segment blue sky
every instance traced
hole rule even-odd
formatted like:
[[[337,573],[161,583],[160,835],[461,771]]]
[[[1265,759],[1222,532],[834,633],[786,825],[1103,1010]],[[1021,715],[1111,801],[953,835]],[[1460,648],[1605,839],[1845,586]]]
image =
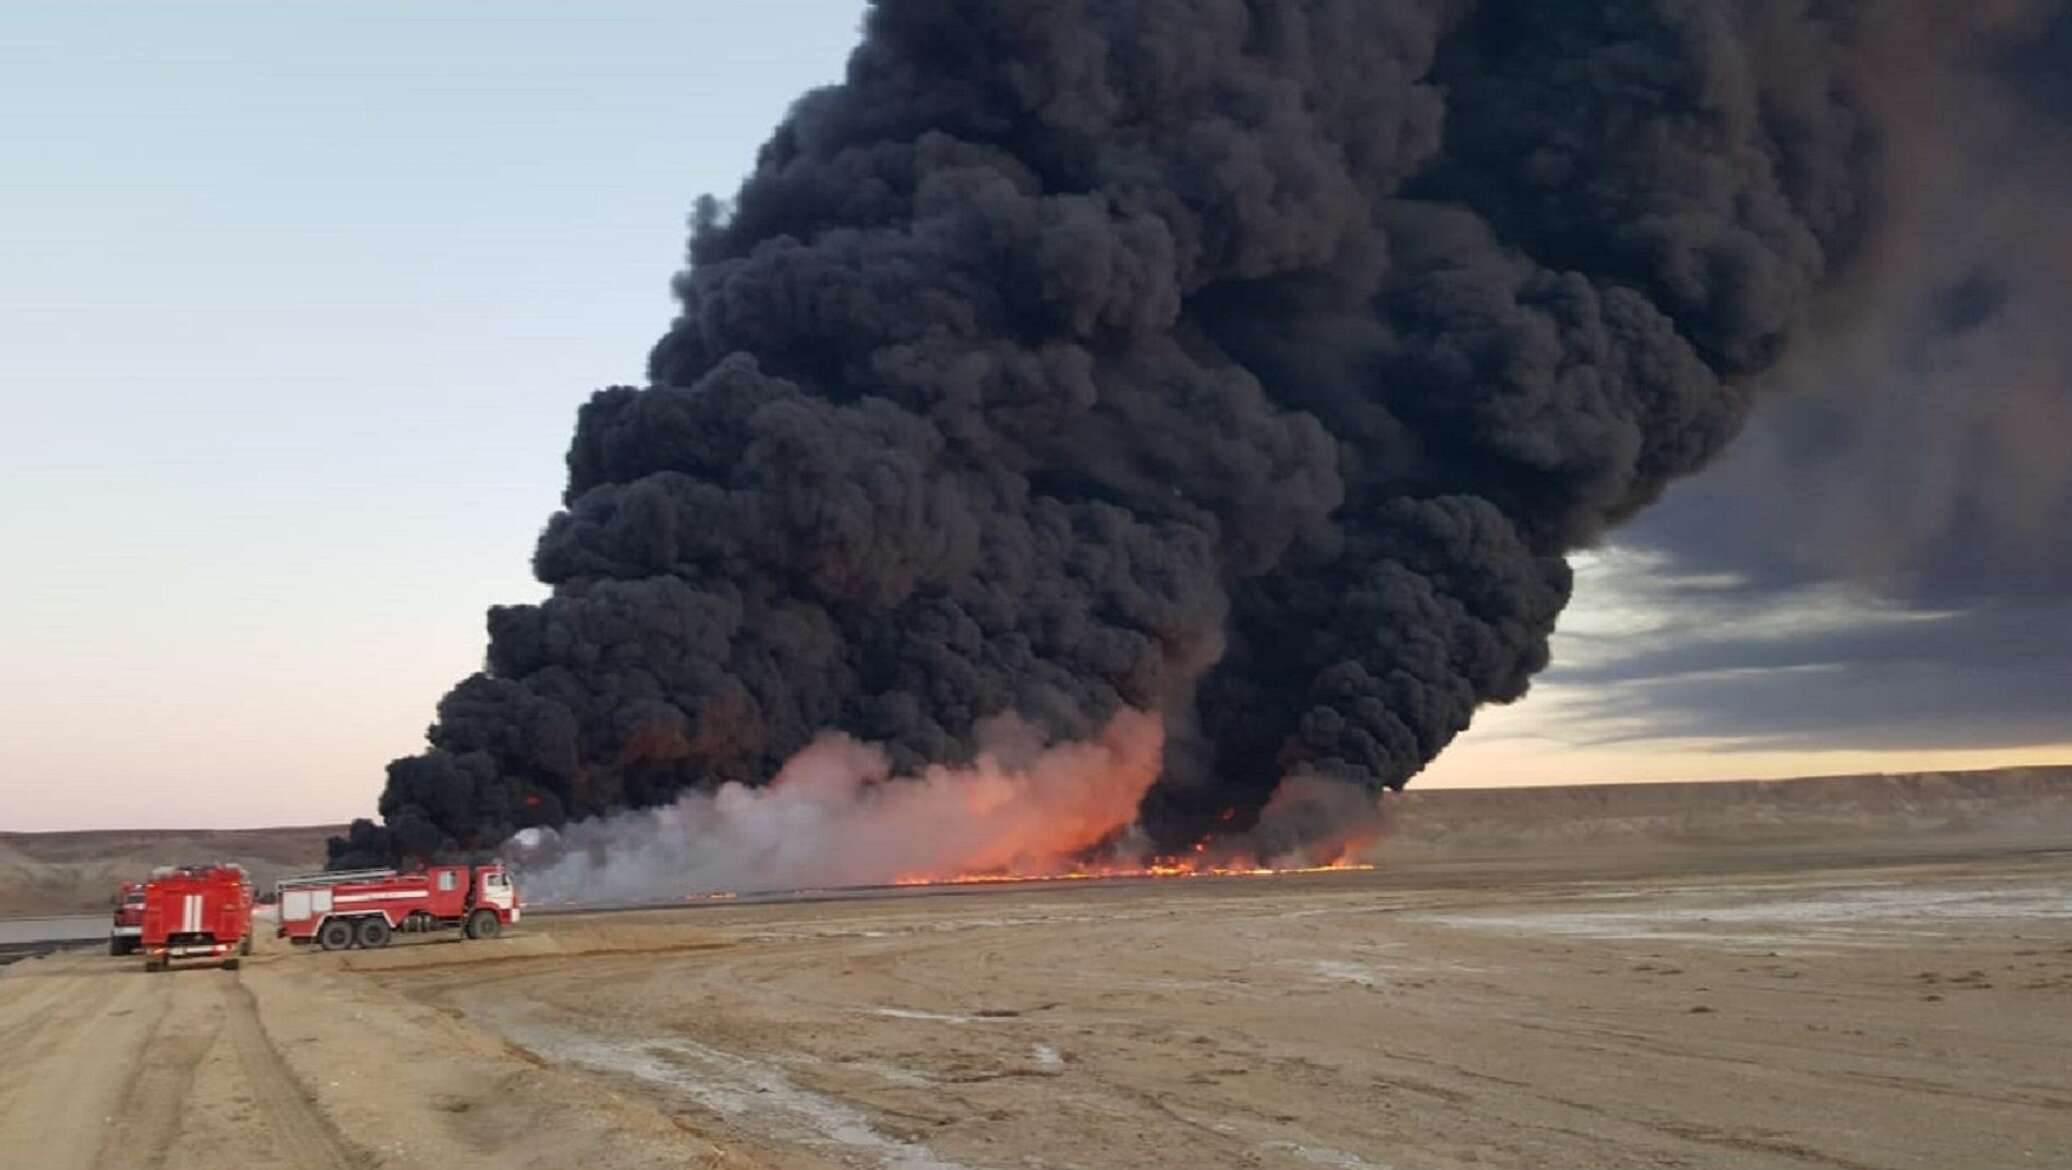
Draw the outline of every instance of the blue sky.
[[[277,3],[10,5],[0,51],[0,382],[10,420],[0,431],[3,674],[0,683],[0,779],[10,791],[0,828],[329,819],[370,809],[384,761],[415,746],[439,693],[480,661],[484,605],[538,595],[526,567],[536,530],[555,505],[574,407],[594,386],[634,379],[673,309],[668,293],[694,196],[733,188],[790,100],[838,75],[862,9],[849,0],[759,0],[755,4]]]
[[[863,6],[854,0],[764,0],[743,4],[331,3],[107,4],[10,3],[0,46],[0,383],[8,414],[0,435],[0,645],[0,829],[329,821],[370,812],[388,759],[415,749],[439,694],[480,662],[484,606],[539,595],[526,567],[537,529],[556,505],[574,407],[597,385],[638,379],[647,348],[667,323],[688,208],[700,192],[730,193],[788,103],[808,86],[837,79]],[[1617,696],[1605,682],[1564,682],[1558,671],[1531,701],[1491,716],[1426,778],[1442,785],[1792,773],[1889,764],[1875,744],[1724,744],[1688,727],[1668,737],[1604,728]],[[1668,610],[1641,557],[1592,561],[1557,658],[1588,666],[1621,638],[1662,631]],[[2032,729],[1961,751],[1908,753],[1918,766],[2037,757]],[[1860,602],[1828,593],[1801,599],[1799,615],[1743,614],[1749,629],[1773,634]]]

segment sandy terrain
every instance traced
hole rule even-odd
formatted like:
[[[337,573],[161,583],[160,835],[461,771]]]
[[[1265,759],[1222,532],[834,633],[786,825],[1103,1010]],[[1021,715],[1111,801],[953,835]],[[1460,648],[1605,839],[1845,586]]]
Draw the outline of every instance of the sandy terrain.
[[[237,973],[203,970],[144,977],[132,961],[79,953],[25,961],[0,976],[0,1167],[220,1166],[225,1149],[251,1167],[830,1167],[1242,1167],[1425,1170],[1459,1167],[2018,1167],[2072,1164],[2072,852],[1898,858],[1770,852],[1551,863],[1411,863],[1366,874],[1059,886],[543,918],[498,943],[421,942],[380,952],[314,956],[269,946]]]

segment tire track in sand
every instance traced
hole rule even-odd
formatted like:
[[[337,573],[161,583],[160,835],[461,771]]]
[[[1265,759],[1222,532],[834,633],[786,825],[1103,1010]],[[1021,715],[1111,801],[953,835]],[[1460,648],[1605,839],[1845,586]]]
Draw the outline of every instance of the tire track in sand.
[[[225,984],[223,999],[223,1023],[266,1126],[275,1134],[277,1150],[291,1152],[300,1166],[313,1170],[362,1170],[371,1163],[347,1143],[318,1108],[267,1035],[260,1020],[252,994],[240,981]]]
[[[180,1132],[200,1064],[217,1039],[221,1024],[204,984],[216,973],[177,972],[164,976],[139,976],[150,991],[160,992],[162,1006],[150,1024],[122,1086],[111,1127],[105,1133],[94,1165],[105,1170],[154,1170],[165,1163],[167,1153]]]

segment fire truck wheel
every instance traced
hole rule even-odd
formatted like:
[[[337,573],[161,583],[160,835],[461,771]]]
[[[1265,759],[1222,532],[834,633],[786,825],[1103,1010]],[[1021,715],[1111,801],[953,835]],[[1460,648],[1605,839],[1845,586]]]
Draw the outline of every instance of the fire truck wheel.
[[[501,924],[495,913],[489,910],[476,910],[467,920],[465,932],[470,939],[494,939],[499,935]]]
[[[222,969],[230,971],[237,971],[240,967],[240,959],[234,956],[224,960],[222,964]]]
[[[127,949],[125,945],[125,940],[118,938],[111,938],[109,945],[109,952],[111,956],[121,956],[127,953]]]
[[[318,943],[324,950],[333,951],[345,949],[352,945],[354,934],[352,923],[342,919],[333,919],[324,923],[318,934]]]
[[[247,934],[241,940],[239,946],[239,954],[248,956],[252,953],[253,947],[253,939],[251,935]]]
[[[355,934],[359,946],[370,949],[384,947],[389,944],[391,937],[391,928],[386,919],[378,916],[362,919],[358,924]]]

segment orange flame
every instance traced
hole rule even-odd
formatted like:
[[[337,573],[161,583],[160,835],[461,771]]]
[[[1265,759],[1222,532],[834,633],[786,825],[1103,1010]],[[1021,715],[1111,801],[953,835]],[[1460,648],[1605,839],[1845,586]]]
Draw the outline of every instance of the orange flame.
[[[1142,864],[1084,864],[1057,871],[1033,873],[1007,872],[974,872],[943,874],[910,874],[897,877],[893,884],[902,887],[1007,884],[1124,879],[1275,877],[1375,870],[1375,864],[1355,861],[1349,849],[1327,863],[1299,865],[1267,865],[1248,860],[1211,861],[1206,858],[1206,843],[1199,843],[1193,847],[1194,856],[1183,858],[1158,858]]]
[[[1026,884],[1137,879],[1250,878],[1375,871],[1375,864],[1354,861],[1343,856],[1325,864],[1272,866],[1246,862],[1210,863],[1194,859],[1161,859],[1139,865],[1119,864],[1079,865],[1069,869],[1047,872],[974,872],[943,874],[909,874],[896,877],[891,885],[901,888]],[[734,891],[688,893],[681,898],[684,903],[733,901],[741,895]]]

